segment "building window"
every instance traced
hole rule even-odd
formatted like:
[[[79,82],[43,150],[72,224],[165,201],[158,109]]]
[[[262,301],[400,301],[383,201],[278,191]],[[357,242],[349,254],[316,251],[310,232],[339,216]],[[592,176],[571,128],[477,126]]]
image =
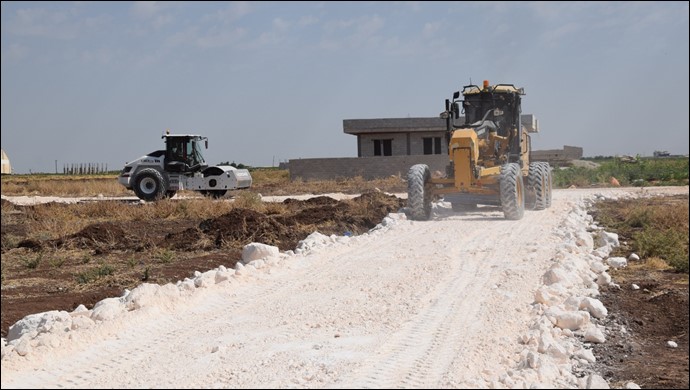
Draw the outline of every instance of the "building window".
[[[382,140],[374,140],[374,155],[377,156],[391,156],[392,154],[392,140],[390,139],[386,139]]]
[[[426,138],[423,138],[423,146],[425,155],[436,154],[442,154],[441,141],[441,137],[430,137]]]

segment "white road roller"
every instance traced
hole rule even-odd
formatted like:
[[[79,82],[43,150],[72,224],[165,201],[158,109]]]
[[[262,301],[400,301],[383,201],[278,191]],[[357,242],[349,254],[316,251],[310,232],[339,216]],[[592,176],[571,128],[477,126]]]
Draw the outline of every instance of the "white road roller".
[[[230,190],[251,188],[252,178],[247,169],[239,169],[228,165],[208,166],[203,158],[201,146],[203,140],[204,147],[208,149],[208,138],[199,135],[185,134],[171,134],[167,131],[162,137],[165,141],[166,149],[155,151],[126,164],[117,181],[128,189],[133,190],[138,197],[145,201],[153,201],[174,196],[179,190],[192,190],[214,198],[222,197]]]

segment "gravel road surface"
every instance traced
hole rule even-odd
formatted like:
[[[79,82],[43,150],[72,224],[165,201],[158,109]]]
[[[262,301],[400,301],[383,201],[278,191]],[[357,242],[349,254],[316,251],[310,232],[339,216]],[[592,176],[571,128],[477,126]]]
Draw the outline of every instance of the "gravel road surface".
[[[596,299],[598,284],[615,282],[606,279],[606,253],[613,243],[600,240],[586,209],[594,199],[688,193],[688,187],[574,189],[554,190],[552,207],[542,211],[527,211],[520,221],[507,221],[498,207],[483,207],[468,213],[454,213],[446,202],[435,204],[431,221],[409,221],[403,213],[391,214],[368,234],[353,237],[313,234],[292,251],[270,256],[231,269],[199,270],[196,278],[162,286],[145,284],[119,297],[106,299],[92,310],[39,313],[14,329],[22,336],[2,345],[2,388],[483,388],[594,387],[600,378],[587,372],[591,344],[599,331],[591,318],[606,315]]]

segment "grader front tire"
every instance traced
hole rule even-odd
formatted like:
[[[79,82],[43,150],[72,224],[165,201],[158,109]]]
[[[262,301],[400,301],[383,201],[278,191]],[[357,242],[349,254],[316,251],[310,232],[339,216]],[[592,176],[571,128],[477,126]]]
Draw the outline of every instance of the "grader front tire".
[[[417,164],[412,166],[408,172],[407,181],[408,179],[408,202],[407,213],[409,218],[413,220],[428,220],[431,214],[431,204],[432,194],[431,175],[428,166],[424,164]]]

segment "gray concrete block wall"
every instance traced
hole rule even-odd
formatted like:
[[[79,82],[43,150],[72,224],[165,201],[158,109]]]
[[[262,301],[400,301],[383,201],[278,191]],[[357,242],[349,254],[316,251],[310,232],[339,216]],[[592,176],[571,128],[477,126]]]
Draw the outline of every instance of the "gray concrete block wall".
[[[421,155],[424,153],[423,138],[436,137],[441,138],[441,154],[447,154],[447,145],[445,137],[445,132],[444,131],[432,132],[420,133],[416,132],[408,133],[365,134],[360,134],[359,139],[361,150],[360,152],[362,157],[374,157],[374,140],[381,139],[392,139],[392,156],[413,155]],[[409,154],[408,151],[408,135],[409,137]]]
[[[536,161],[561,162],[565,161],[582,159],[583,153],[583,147],[566,146],[562,149],[542,150],[534,150],[531,154],[531,158]]]
[[[362,157],[374,157],[374,140],[378,140],[392,139],[392,156],[401,155],[407,155],[407,135],[404,133],[388,133],[386,134],[364,134],[360,136]]]
[[[409,169],[412,165],[421,163],[429,165],[432,171],[444,172],[449,161],[448,156],[444,155],[383,156],[369,157],[335,158],[322,158],[294,159],[289,161],[290,180],[328,180],[357,177],[361,177],[367,180],[397,176],[405,178]]]

